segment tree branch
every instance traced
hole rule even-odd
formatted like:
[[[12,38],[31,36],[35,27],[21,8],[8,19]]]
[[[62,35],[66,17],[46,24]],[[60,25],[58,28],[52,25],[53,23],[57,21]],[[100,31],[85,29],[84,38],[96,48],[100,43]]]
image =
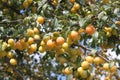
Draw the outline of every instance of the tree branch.
[[[80,44],[74,44],[72,45],[80,47],[85,50],[92,51],[89,47],[88,49],[87,47]],[[111,61],[107,59],[97,52],[96,55],[103,59],[104,60],[109,63]],[[120,70],[120,67],[116,68]],[[101,52],[101,51],[100,50],[100,52]]]
[[[6,24],[17,23],[22,21],[22,19],[17,19],[19,20],[7,21],[1,21],[0,24]]]
[[[20,15],[22,15],[19,10],[15,9],[17,8],[13,6],[9,6],[8,4],[4,3],[3,6],[4,6],[11,9],[13,11]]]
[[[20,80],[24,80],[23,76],[22,75],[19,70],[14,67],[16,66],[12,66],[11,64],[11,66],[15,72],[19,75],[20,79]],[[7,63],[10,65],[9,60],[6,56],[5,58]]]

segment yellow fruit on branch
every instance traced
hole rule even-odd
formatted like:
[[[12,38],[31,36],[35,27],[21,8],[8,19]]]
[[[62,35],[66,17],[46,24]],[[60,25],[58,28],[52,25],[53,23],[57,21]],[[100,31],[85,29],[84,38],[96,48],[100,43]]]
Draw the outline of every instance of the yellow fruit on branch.
[[[77,10],[80,9],[80,5],[77,3],[75,3],[73,7],[74,8]]]
[[[77,13],[76,9],[73,7],[71,9],[72,14],[73,13]]]
[[[12,58],[13,55],[12,52],[8,52],[7,56],[8,58]]]
[[[39,34],[39,28],[38,30],[35,26],[33,30],[34,32],[34,34]]]
[[[79,39],[79,35],[77,31],[71,31],[70,36],[71,39],[74,40],[78,40]]]
[[[27,29],[27,35],[31,37],[35,36],[34,35],[34,31],[31,29]]]
[[[9,43],[11,47],[14,47],[15,46],[15,42],[14,39],[10,38],[12,39],[8,39],[8,45]]]
[[[40,40],[40,35],[36,34],[35,36],[34,34],[34,40]]]
[[[57,0],[53,0],[52,4],[55,6],[59,5],[58,4],[58,1]]]
[[[112,32],[112,28],[110,27],[104,27],[104,31],[107,32]]]
[[[65,74],[70,75],[68,74],[72,74],[72,68],[68,67],[66,67],[65,70]]]
[[[68,50],[69,47],[68,42],[67,44],[66,42],[62,44],[62,48],[66,50]]]
[[[29,6],[29,3],[25,0],[23,3],[23,7],[26,8],[30,7]]]
[[[35,43],[34,42],[34,38],[30,37],[28,39],[28,43],[31,44]]]
[[[53,40],[48,40],[47,43],[47,49],[51,49],[55,46],[55,42],[51,41]]]
[[[92,63],[94,59],[92,56],[87,56],[86,59],[87,62]]]
[[[81,64],[81,67],[84,69],[88,69],[90,65],[89,64],[87,61],[83,61]]]
[[[56,40],[56,44],[58,45],[62,45],[64,42],[65,41],[63,37],[58,37]]]
[[[104,63],[103,66],[104,71],[105,70],[109,70],[110,68],[109,67],[109,63]]]
[[[15,48],[19,50],[23,50],[23,47],[21,43],[19,42],[21,41],[17,41],[15,45]]]
[[[17,65],[17,60],[13,58],[11,59],[10,60],[10,64],[13,65]]]
[[[88,76],[87,71],[85,70],[81,67],[80,66],[77,70],[77,71],[80,75],[82,78],[87,78]]]
[[[37,18],[37,22],[40,24],[43,24],[45,20],[44,17],[40,16]]]
[[[31,44],[30,47],[31,51],[35,52],[37,49],[37,44]]]
[[[95,65],[96,64],[100,64],[100,57],[95,57],[93,61]]]
[[[88,25],[85,30],[85,32],[89,34],[90,35],[92,35],[95,31],[95,29],[93,25]]]
[[[40,43],[41,46],[45,47],[46,45],[46,43],[42,40]]]
[[[40,46],[38,50],[39,50],[40,54],[41,53],[45,52],[45,47],[41,46]]]

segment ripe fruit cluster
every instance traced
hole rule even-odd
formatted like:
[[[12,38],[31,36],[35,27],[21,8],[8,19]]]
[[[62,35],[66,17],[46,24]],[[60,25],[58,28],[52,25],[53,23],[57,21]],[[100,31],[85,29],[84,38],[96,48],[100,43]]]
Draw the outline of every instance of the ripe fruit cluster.
[[[71,9],[72,14],[73,13],[77,13],[77,12],[80,8],[80,4],[79,3],[75,3],[74,1],[74,4],[72,8]]]
[[[112,37],[110,36],[115,35],[116,37],[117,33],[116,29],[112,29],[111,27],[104,27],[104,31],[105,31],[107,37]]]
[[[33,0],[25,0],[23,3],[23,7],[26,8],[28,8],[33,2]]]

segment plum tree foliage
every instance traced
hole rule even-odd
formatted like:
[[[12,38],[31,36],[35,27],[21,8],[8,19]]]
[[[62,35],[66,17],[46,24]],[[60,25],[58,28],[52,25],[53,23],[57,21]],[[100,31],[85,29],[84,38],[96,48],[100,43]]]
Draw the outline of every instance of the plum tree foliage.
[[[116,58],[114,59],[110,59],[107,57],[111,56],[105,54],[108,49],[111,49],[116,52],[116,55],[119,55],[120,51],[120,1],[118,0],[0,0],[0,79],[5,79],[7,78],[11,80],[25,80],[28,78],[31,80],[56,80],[57,76],[51,76],[52,73],[55,73],[57,75],[62,74],[67,76],[68,80],[72,77],[73,79],[80,80],[100,80],[101,76],[105,76],[105,80],[119,80],[120,76],[118,73],[120,69],[120,60]]]

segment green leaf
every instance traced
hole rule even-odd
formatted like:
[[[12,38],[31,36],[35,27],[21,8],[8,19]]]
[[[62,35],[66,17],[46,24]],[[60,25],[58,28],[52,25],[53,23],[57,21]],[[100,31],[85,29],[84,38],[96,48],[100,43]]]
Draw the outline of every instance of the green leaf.
[[[110,62],[109,64],[109,68],[112,68],[114,66],[115,62]]]
[[[104,16],[103,15],[102,20],[106,21],[108,18],[108,16]]]
[[[90,72],[91,71],[87,70],[87,77],[90,77]]]
[[[94,48],[91,52],[92,55],[96,55],[94,54],[98,51],[95,49]]]
[[[0,53],[2,50],[2,44],[0,44]]]
[[[92,35],[92,36],[94,40],[97,40],[99,35],[97,31]]]

